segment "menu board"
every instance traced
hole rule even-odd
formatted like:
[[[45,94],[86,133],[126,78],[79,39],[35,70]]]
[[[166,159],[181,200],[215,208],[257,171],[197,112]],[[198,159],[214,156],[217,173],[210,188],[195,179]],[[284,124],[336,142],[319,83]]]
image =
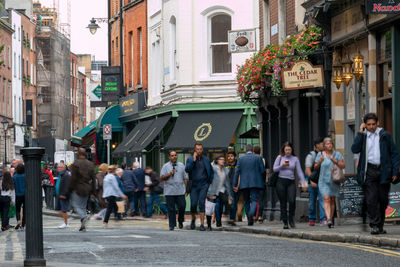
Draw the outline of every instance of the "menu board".
[[[351,175],[346,175],[346,181],[342,184],[340,184],[339,193],[340,193],[339,198],[339,212],[341,217],[350,216],[361,216],[362,212],[362,208],[364,201],[364,193],[362,187],[358,184],[357,179],[355,174]]]
[[[400,220],[400,184],[394,185],[392,183],[391,188],[389,195],[389,202],[388,206],[386,210],[386,219],[389,219]]]

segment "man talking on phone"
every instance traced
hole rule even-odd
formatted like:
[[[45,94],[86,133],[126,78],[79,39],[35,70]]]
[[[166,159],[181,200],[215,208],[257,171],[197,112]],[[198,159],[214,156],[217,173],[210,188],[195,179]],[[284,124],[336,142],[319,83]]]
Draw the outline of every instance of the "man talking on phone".
[[[200,226],[200,231],[205,231],[204,223],[205,213],[205,201],[209,185],[212,183],[213,177],[213,170],[211,166],[209,158],[203,155],[203,146],[200,142],[196,142],[194,148],[195,151],[192,157],[189,157],[186,162],[185,171],[189,174],[189,178],[192,182],[192,186],[190,194],[191,204],[191,209],[192,219],[190,229],[194,230],[197,210],[197,206],[199,206],[200,218],[201,225]]]
[[[391,182],[395,182],[400,177],[397,177],[400,157],[390,134],[382,128],[378,126],[378,118],[376,114],[372,113],[368,113],[364,117],[363,121],[352,145],[351,149],[354,154],[360,153],[359,163],[357,169],[357,180],[363,187],[365,192],[367,211],[370,223],[371,230],[371,234],[375,235],[380,234],[387,234],[383,228],[385,219],[385,213],[389,200],[389,194]]]

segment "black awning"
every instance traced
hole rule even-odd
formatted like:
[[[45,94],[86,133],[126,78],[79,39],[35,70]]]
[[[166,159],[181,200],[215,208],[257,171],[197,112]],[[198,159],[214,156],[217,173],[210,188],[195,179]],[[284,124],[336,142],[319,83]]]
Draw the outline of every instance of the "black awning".
[[[138,123],[135,127],[121,143],[113,152],[112,155],[115,157],[119,157],[126,156],[126,154],[130,152],[131,149],[135,146],[151,124],[152,124],[154,120],[152,119],[153,120],[148,120],[141,122]]]
[[[205,150],[212,152],[222,151],[227,149],[242,116],[244,110],[219,110],[217,111],[207,111],[185,112],[180,113],[173,130],[165,147],[165,149],[173,149],[185,151],[193,150],[194,143],[198,141],[202,143]]]
[[[245,139],[249,138],[250,139],[258,139],[259,137],[259,130],[258,130],[254,127],[252,127],[252,128],[239,136],[239,138]]]
[[[139,140],[138,140],[136,145],[131,148],[129,153],[136,154],[134,153],[139,153],[149,145],[161,131],[165,126],[171,117],[171,115],[165,115],[167,116],[158,117],[157,119],[153,120],[153,123],[148,127],[146,131]]]

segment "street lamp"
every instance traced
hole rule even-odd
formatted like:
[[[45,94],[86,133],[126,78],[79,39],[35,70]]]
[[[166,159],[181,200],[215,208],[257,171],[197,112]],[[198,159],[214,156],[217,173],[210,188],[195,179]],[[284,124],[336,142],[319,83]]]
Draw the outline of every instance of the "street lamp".
[[[6,137],[8,126],[8,120],[4,117],[2,121],[0,122],[3,124],[4,134],[5,141],[4,150],[5,151],[4,158],[4,167],[7,163],[7,154],[6,156],[7,150],[6,141]]]
[[[87,28],[89,29],[91,34],[94,35],[96,32],[98,28],[100,28],[98,24],[96,23],[96,19],[94,18],[93,17],[90,21],[90,23]]]
[[[24,135],[22,136],[24,136],[23,141],[24,139],[24,147],[26,147],[26,131],[28,126],[27,125],[24,121],[21,125],[21,127],[23,131]]]

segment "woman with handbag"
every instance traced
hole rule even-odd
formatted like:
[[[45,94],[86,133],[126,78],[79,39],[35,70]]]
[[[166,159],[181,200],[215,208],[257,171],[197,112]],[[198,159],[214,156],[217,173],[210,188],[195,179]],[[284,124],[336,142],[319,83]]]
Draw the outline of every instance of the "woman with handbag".
[[[294,154],[294,150],[292,144],[289,142],[285,142],[281,148],[280,153],[276,159],[274,164],[273,171],[278,173],[278,178],[276,184],[276,189],[279,200],[280,201],[281,217],[284,224],[284,229],[289,229],[288,222],[291,228],[295,227],[294,219],[296,203],[296,196],[295,175],[295,171],[300,179],[303,190],[306,190],[308,186],[301,168],[299,160]],[[287,202],[289,202],[289,219],[287,212]]]
[[[334,150],[333,142],[331,138],[328,137],[323,140],[324,147],[324,151],[317,154],[315,161],[314,169],[320,169],[320,173],[319,178],[318,185],[321,195],[323,196],[325,213],[327,218],[327,224],[329,228],[333,227],[333,217],[335,209],[335,201],[336,197],[339,197],[339,186],[333,181],[332,172],[335,164],[341,169],[345,169],[345,164],[342,155],[338,152]]]
[[[13,206],[14,206],[15,200],[15,190],[14,186],[10,172],[4,172],[2,180],[0,186],[1,191],[0,196],[0,200],[1,224],[1,229],[2,231],[6,231],[13,227],[13,226],[9,225],[9,211],[12,205]]]

